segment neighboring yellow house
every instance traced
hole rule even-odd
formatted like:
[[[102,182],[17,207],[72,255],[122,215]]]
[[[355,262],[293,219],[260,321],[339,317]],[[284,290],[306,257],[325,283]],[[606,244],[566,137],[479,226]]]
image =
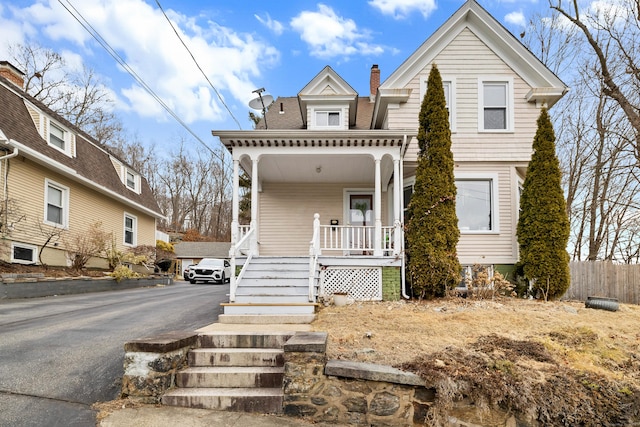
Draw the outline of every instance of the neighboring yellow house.
[[[14,263],[40,264],[39,255],[42,249],[41,260],[43,264],[61,266],[69,265],[68,249],[84,236],[91,236],[91,226],[99,222],[101,231],[111,233],[116,249],[123,251],[141,245],[156,245],[156,221],[163,216],[145,178],[86,134],[23,91],[23,73],[6,61],[0,61],[0,183],[2,187],[0,213],[0,259]],[[88,266],[107,267],[106,259],[96,258],[90,260]]]
[[[457,193],[456,202],[460,238],[457,250],[461,264],[466,267],[478,263],[504,271],[512,269],[518,258],[516,231],[520,190],[531,156],[539,109],[553,106],[569,88],[474,0],[468,0],[381,84],[377,64],[370,69],[370,94],[362,97],[328,65],[293,97],[278,97],[254,131],[213,130],[234,158],[234,178],[231,262],[243,265],[244,271],[231,279],[230,302],[256,305],[266,288],[255,276],[271,277],[270,267],[304,257],[308,258],[308,301],[314,302],[317,296],[346,291],[355,299],[382,299],[408,290],[398,284],[404,277],[404,212],[412,194],[418,160],[418,117],[432,66],[436,64],[441,74],[449,114]],[[242,169],[252,178],[251,224],[239,224],[239,174]],[[241,313],[241,307],[225,306],[225,313]],[[276,296],[284,301],[282,292]]]

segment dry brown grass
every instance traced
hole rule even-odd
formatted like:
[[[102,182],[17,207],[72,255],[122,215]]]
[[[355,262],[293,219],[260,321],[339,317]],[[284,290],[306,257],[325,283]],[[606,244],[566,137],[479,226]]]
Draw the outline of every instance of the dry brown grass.
[[[563,425],[629,425],[640,421],[640,306],[621,304],[618,312],[584,308],[584,303],[575,301],[547,302],[506,298],[498,300],[482,300],[452,298],[433,301],[405,302],[354,303],[344,307],[323,307],[312,327],[316,330],[329,332],[328,357],[389,365],[416,372],[432,384],[447,400],[442,399],[434,410],[444,412],[453,398],[470,397],[480,406],[496,405],[536,419],[544,424]]]

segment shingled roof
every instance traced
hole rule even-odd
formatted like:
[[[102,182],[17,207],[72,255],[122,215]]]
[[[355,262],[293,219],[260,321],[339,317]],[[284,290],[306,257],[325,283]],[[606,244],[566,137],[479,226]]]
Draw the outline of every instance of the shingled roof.
[[[268,128],[272,130],[281,129],[293,130],[298,129],[305,129],[300,109],[299,101],[297,97],[278,97],[269,108],[266,114],[266,120]],[[370,102],[370,97],[358,97],[356,124],[352,129],[357,130],[364,130],[371,129],[371,125],[374,103]],[[265,129],[265,123],[262,119],[255,129]]]
[[[30,150],[40,154],[51,160],[48,164],[53,169],[59,171],[65,167],[76,173],[71,173],[67,170],[66,175],[89,186],[122,202],[138,208],[157,218],[163,217],[158,205],[145,178],[141,176],[140,185],[140,194],[127,188],[120,178],[110,159],[112,157],[128,166],[124,161],[108,151],[108,149],[84,132],[34,98],[19,89],[7,79],[0,77],[0,131],[12,142],[18,143]],[[39,133],[28,111],[25,101],[34,105],[44,114],[52,118],[74,132],[76,136],[76,157],[70,157],[50,146]],[[23,156],[28,157],[30,153],[20,152]]]

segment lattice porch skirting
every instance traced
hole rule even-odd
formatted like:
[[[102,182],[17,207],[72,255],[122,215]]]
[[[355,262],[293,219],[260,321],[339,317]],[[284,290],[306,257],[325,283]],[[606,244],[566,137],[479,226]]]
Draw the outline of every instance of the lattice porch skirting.
[[[356,300],[369,301],[382,300],[382,267],[327,267],[320,272],[321,287],[326,295],[330,295],[336,292],[347,292],[350,297]]]

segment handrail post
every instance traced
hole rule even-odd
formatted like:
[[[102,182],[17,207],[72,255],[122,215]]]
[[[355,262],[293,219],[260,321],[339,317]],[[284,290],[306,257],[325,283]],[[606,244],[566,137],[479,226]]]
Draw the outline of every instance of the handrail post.
[[[317,213],[314,214],[313,229],[313,234],[312,239],[310,242],[309,253],[310,257],[309,262],[309,281],[308,296],[309,302],[315,302],[314,292],[315,278],[315,274],[318,256],[320,253],[320,215]]]
[[[401,252],[402,245],[402,241],[404,237],[402,231],[402,227],[400,221],[398,220],[399,221],[395,221],[394,228],[394,240],[393,255],[396,256],[400,254]]]

